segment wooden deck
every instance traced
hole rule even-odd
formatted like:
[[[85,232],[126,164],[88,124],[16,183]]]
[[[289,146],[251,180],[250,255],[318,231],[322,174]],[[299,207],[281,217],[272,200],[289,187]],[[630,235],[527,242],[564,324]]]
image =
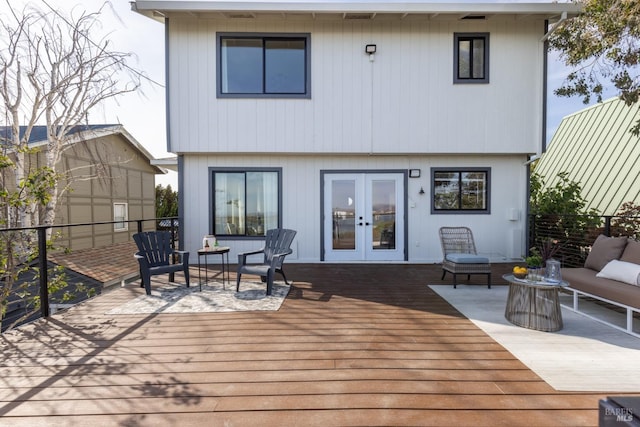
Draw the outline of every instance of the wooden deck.
[[[106,316],[105,312],[144,291],[134,285],[118,288],[48,320],[41,320],[0,338],[3,358],[0,369],[0,425],[23,426],[360,426],[388,425],[455,426],[598,426],[598,401],[604,394],[557,392],[425,285],[440,282],[440,267],[431,265],[286,265],[287,275],[296,283],[279,312],[129,315]],[[500,283],[499,276],[511,266],[497,265],[493,283]],[[471,280],[484,287],[484,275]]]

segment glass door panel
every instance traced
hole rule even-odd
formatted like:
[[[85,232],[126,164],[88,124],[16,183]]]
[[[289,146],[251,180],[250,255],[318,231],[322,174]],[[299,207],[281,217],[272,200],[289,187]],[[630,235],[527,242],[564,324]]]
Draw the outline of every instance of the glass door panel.
[[[371,238],[372,250],[387,250],[396,248],[395,228],[396,222],[396,180],[373,180],[371,185],[372,217]]]
[[[332,250],[356,250],[356,223],[355,219],[356,187],[356,180],[333,180],[331,183],[331,193],[332,239]]]

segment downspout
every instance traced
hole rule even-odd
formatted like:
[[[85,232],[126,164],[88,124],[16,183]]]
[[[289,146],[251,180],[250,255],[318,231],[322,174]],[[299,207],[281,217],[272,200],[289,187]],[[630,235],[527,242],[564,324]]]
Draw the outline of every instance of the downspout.
[[[549,21],[545,19],[545,33],[541,40],[543,44],[543,71],[542,92],[543,90],[542,115],[541,144],[541,154],[546,152],[547,146],[546,140],[547,136],[547,126],[548,84],[548,57],[549,49],[548,38],[561,22],[567,19],[567,13],[563,12],[560,20],[549,30]],[[526,163],[526,198],[525,221],[526,226],[525,245],[525,255],[529,255],[530,241],[530,204],[531,190],[530,186],[531,178],[531,164],[539,157],[535,155],[530,157]]]
[[[172,152],[170,101],[170,69],[169,65],[170,61],[169,40],[169,18],[164,17],[165,33],[165,104],[166,126],[166,134],[167,152]],[[184,190],[184,159],[183,155],[178,155],[177,163],[178,185],[178,224],[179,222],[178,234],[179,250],[185,250],[185,219]]]

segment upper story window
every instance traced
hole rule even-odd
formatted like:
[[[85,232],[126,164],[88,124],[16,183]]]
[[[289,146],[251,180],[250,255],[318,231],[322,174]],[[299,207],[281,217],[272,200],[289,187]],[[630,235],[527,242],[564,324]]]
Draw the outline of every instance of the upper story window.
[[[265,236],[268,229],[278,228],[281,223],[282,202],[281,197],[281,169],[238,169],[212,169],[213,209],[213,234],[235,237],[240,236]]]
[[[454,83],[489,83],[489,33],[454,33]]]
[[[310,98],[310,57],[309,50],[311,37],[307,34],[303,35],[293,34],[276,34],[262,35],[242,33],[224,34],[217,35],[218,69],[218,97],[239,97],[248,98],[265,97]]]
[[[490,168],[467,168],[463,169],[451,168],[432,168],[432,213],[482,213],[486,214],[490,213],[489,202],[490,172]]]

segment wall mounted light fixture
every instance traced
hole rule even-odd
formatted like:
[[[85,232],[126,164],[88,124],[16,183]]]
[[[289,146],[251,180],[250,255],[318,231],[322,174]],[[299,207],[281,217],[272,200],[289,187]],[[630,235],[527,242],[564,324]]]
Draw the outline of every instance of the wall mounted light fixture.
[[[424,189],[423,188],[422,186],[419,192],[420,195],[424,195],[425,193]]]
[[[365,47],[365,54],[366,52],[369,56],[369,61],[373,62],[375,58],[375,54],[377,50],[377,46],[374,44],[367,44]]]
[[[410,169],[409,172],[409,177],[412,178],[419,178],[421,175],[421,170],[419,169]]]

